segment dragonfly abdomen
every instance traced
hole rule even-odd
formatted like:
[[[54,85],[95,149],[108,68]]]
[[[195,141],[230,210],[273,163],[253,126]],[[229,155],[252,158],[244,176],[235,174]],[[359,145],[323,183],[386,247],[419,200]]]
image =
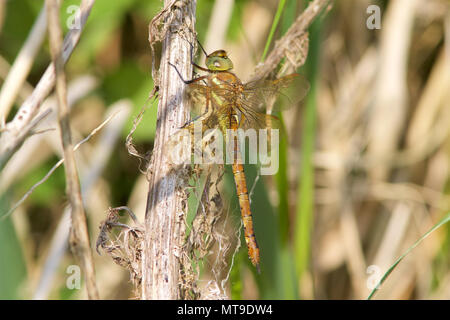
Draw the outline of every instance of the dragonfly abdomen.
[[[257,268],[258,272],[260,271],[259,267],[260,259],[259,252],[259,248],[256,239],[253,226],[253,222],[248,192],[244,170],[241,159],[238,147],[237,141],[235,141],[234,148],[235,157],[234,158],[234,162],[232,165],[232,169],[234,177],[240,208],[244,229],[244,235],[246,242],[248,250],[248,254],[251,261],[253,265]]]

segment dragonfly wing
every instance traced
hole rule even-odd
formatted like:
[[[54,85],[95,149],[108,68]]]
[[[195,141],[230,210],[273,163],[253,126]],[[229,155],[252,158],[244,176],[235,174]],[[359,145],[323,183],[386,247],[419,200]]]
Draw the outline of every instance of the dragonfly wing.
[[[208,86],[200,84],[195,83],[191,83],[187,88],[185,92],[187,97],[192,104],[191,106],[191,110],[194,116],[197,116],[203,113],[205,108],[206,108],[207,102],[207,95],[209,91],[210,93],[210,89]]]
[[[213,113],[204,119],[195,120],[189,123],[177,131],[170,137],[165,150],[167,149],[169,161],[177,165],[182,164],[189,164],[193,159],[195,162],[195,157],[203,157],[205,145],[208,145],[215,136],[211,129],[219,128],[219,121],[217,113]]]
[[[245,131],[250,130],[256,130],[255,134],[258,144],[258,149],[263,147],[270,153],[272,148],[272,143],[278,143],[279,139],[283,133],[278,131],[278,136],[275,136],[273,130],[282,130],[280,119],[275,116],[257,112],[251,109],[248,109],[241,113],[241,120],[238,126]],[[272,142],[272,137],[274,139]]]
[[[241,112],[240,113],[241,117],[239,127],[245,130],[252,129],[250,128],[257,129],[280,129],[280,120],[275,116],[262,113],[250,108],[241,107],[237,109]]]
[[[187,90],[186,90],[188,98],[192,101],[193,105],[191,109],[195,115],[199,115],[205,112],[205,109],[210,107],[217,111],[221,108],[221,106],[229,104],[229,98],[235,96],[235,91],[231,86],[227,85],[217,85],[213,83],[209,83],[208,85],[194,83],[189,85]]]
[[[273,99],[279,96],[282,100],[277,105],[274,111],[276,111],[288,108],[303,100],[310,88],[308,81],[302,76],[300,74],[294,73],[275,80],[271,80],[263,79],[250,82],[245,84],[241,100],[242,103],[246,108],[259,109]],[[288,92],[287,88],[292,88],[293,92]]]

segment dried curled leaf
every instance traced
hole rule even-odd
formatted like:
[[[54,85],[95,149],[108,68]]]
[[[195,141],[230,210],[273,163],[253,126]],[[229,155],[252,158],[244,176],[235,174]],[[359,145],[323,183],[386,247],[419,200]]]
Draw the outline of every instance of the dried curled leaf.
[[[110,255],[115,263],[129,270],[132,283],[133,283],[137,289],[141,284],[142,276],[141,266],[143,247],[143,241],[144,229],[137,219],[133,212],[128,207],[119,207],[115,208],[109,208],[106,220],[101,223],[100,228],[100,232],[96,244],[96,250],[100,255],[99,246],[109,255]],[[119,222],[119,213],[121,210],[125,210],[131,218],[135,226],[129,226]],[[117,229],[119,229],[118,235],[112,232]]]

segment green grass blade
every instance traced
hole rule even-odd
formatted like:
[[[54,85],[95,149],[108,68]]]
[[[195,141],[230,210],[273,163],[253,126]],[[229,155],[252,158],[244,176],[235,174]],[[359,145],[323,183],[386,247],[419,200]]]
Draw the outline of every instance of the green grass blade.
[[[288,148],[287,137],[283,134],[283,130],[280,131],[279,154],[279,167],[278,171],[275,176],[277,184],[277,189],[279,201],[278,206],[278,219],[280,234],[280,238],[282,246],[287,246],[289,237],[289,201],[288,197],[289,193],[288,168]],[[281,124],[283,122],[283,118],[281,114],[279,116]]]
[[[373,289],[367,299],[368,300],[369,300],[373,297],[377,290],[383,283],[396,267],[406,256],[426,238],[433,232],[439,228],[443,225],[450,221],[450,212],[442,219],[436,224],[428,231],[421,237],[410,247],[406,250],[406,252],[401,255],[387,271],[380,280],[376,287]]]
[[[281,34],[284,35],[294,22],[296,20],[297,14],[297,0],[289,0],[287,4],[286,5],[286,9],[284,10],[281,25]]]
[[[288,167],[289,169],[288,160],[288,154],[289,150],[288,139],[284,125],[284,120],[281,112],[278,116],[283,130],[280,131],[279,156],[279,169],[275,177],[277,184],[277,189],[279,202],[278,207],[278,216],[281,244],[283,246],[287,246],[289,238],[289,190]],[[296,15],[297,1],[295,0],[289,0],[286,5],[286,9],[283,13],[281,25],[281,33],[284,34],[289,28],[295,20]]]
[[[199,210],[201,202],[202,196],[205,190],[207,179],[207,173],[202,173],[198,178],[191,177],[190,184],[192,187],[189,193],[188,198],[188,212],[186,221],[187,227],[186,233],[186,237],[188,237],[192,228],[192,223]]]
[[[10,300],[13,299],[21,299],[25,298],[21,294],[21,289],[23,284],[27,278],[27,274],[25,262],[22,252],[22,248],[14,228],[11,218],[10,217],[0,222],[0,299]],[[6,197],[0,196],[0,209],[6,212]]]
[[[303,117],[301,153],[301,159],[299,179],[298,201],[296,207],[296,217],[294,243],[297,275],[300,280],[308,266],[309,262],[311,230],[313,222],[314,208],[314,173],[313,156],[315,144],[317,91],[317,80],[319,69],[318,57],[320,56],[320,32],[321,22],[317,21],[310,27],[310,51],[307,62],[306,67],[311,86],[307,99]]]
[[[271,28],[271,29],[268,36],[264,50],[261,60],[262,61],[264,61],[268,52],[271,43],[277,27],[283,12],[284,7],[286,2],[286,0],[280,0],[278,6]]]
[[[241,270],[242,272],[242,263],[243,259],[247,259],[246,254],[247,253],[241,250],[234,257],[234,259],[232,269],[230,275],[230,282],[231,300],[241,300],[242,298],[243,284]]]

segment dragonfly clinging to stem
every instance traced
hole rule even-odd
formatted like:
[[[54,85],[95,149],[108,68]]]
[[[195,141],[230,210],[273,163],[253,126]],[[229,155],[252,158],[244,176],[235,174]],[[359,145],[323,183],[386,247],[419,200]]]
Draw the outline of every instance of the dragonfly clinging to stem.
[[[220,130],[227,140],[230,132],[234,132],[239,129],[254,129],[275,128],[279,118],[260,112],[260,108],[272,98],[278,96],[282,90],[288,87],[299,75],[295,73],[273,80],[262,79],[244,83],[232,72],[233,64],[225,50],[217,50],[209,54],[201,47],[206,56],[205,61],[206,69],[192,62],[196,68],[205,72],[206,74],[190,80],[184,80],[177,68],[169,62],[170,65],[174,67],[182,81],[188,86],[188,90],[191,97],[202,98],[193,102],[201,105],[202,112],[200,116],[186,123],[183,127],[193,131],[195,121],[200,121],[204,129],[216,128]],[[260,258],[259,249],[254,231],[252,215],[241,153],[239,149],[238,139],[232,139],[233,155],[232,168],[244,229],[244,234],[250,260],[259,272]],[[310,88],[306,81],[298,95],[300,100]]]

